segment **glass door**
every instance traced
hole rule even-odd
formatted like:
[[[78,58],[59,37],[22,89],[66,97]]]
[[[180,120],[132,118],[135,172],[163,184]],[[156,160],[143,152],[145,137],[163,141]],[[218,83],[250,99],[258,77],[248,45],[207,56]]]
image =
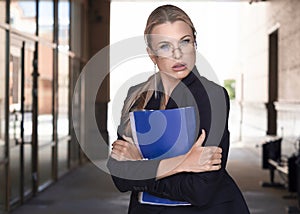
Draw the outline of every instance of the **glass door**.
[[[33,182],[37,181],[33,178],[32,167],[32,130],[33,126],[32,121],[33,116],[32,111],[33,106],[32,104],[33,84],[32,77],[34,53],[34,44],[29,43],[15,38],[11,38],[10,47],[9,72],[9,176],[10,184],[9,200],[11,205],[23,203],[26,197],[32,193]]]
[[[5,121],[6,109],[5,101],[6,99],[6,76],[7,78],[6,69],[6,43],[5,45],[6,34],[5,30],[0,29],[0,212],[5,209],[6,201],[7,178],[6,175],[8,161],[7,156],[7,149],[5,140],[6,134],[6,119]],[[2,5],[0,0],[0,9]]]
[[[56,148],[54,137],[53,115],[54,111],[53,104],[54,95],[53,88],[53,49],[43,44],[39,43],[38,46],[38,66],[37,95],[38,109],[37,116],[38,130],[37,134],[38,150],[37,154],[38,164],[37,168],[38,172],[39,186],[39,191],[43,190],[46,187],[54,181],[53,176],[56,169],[54,168],[56,156],[55,152]]]

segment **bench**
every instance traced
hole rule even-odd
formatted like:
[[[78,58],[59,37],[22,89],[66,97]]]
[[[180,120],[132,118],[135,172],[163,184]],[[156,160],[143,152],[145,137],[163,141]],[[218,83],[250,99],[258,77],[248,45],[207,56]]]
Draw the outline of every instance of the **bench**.
[[[262,146],[262,168],[270,170],[270,182],[263,182],[262,185],[264,187],[284,187],[284,184],[275,182],[274,180],[275,176],[275,171],[279,166],[285,172],[289,170],[285,168],[287,167],[283,167],[283,163],[281,159],[281,146],[282,138],[276,138],[278,139],[273,139],[263,143]]]
[[[290,193],[297,193],[297,170],[296,161],[299,155],[293,155],[289,157],[283,157],[281,153],[281,148],[282,138],[275,138],[262,144],[262,168],[270,171],[270,182],[262,182],[262,187],[276,187],[287,188]],[[281,182],[275,182],[275,174],[276,170],[281,177]]]
[[[300,138],[296,139],[296,144],[298,144],[298,152],[288,157],[283,158],[281,154],[281,146],[282,138],[278,138],[266,142],[262,145],[263,151],[262,150],[263,158],[263,169],[270,169],[270,182],[263,182],[262,185],[264,187],[287,187],[287,188],[291,195],[287,196],[283,196],[283,198],[288,199],[293,199],[298,198],[298,207],[290,206],[286,207],[286,212],[290,214],[300,214],[300,172]],[[284,183],[278,183],[274,182],[274,176],[275,171],[278,171],[280,175],[284,175],[287,178]],[[296,193],[296,195],[291,194],[293,193]]]
[[[271,159],[268,159],[268,163],[274,167],[275,167],[275,169],[282,173],[286,175],[288,175],[289,171],[288,165],[285,163],[284,165],[281,163],[279,163]]]
[[[262,162],[263,169],[268,169],[270,172],[270,182],[263,182],[262,185],[264,187],[283,187],[288,189],[288,191],[292,193],[297,192],[297,184],[296,161],[298,157],[295,155],[288,157],[283,158],[281,152],[281,148],[282,138],[277,138],[266,142],[262,145],[263,151],[262,150],[263,158]],[[274,182],[275,174],[276,170],[283,179],[284,176],[283,182]]]

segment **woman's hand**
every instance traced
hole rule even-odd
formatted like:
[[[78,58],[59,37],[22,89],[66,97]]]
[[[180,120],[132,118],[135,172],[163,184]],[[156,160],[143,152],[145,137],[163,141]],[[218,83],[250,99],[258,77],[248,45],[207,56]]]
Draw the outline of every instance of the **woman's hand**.
[[[204,130],[202,130],[202,133],[191,149],[190,149],[188,153],[185,154],[182,160],[179,164],[177,168],[178,172],[199,172],[212,171],[219,170],[221,167],[222,149],[218,147],[214,146],[210,146],[204,147],[202,145],[205,139],[206,135]]]
[[[190,150],[184,155],[179,156],[162,160],[158,166],[156,178],[160,179],[182,172],[202,172],[219,170],[221,167],[222,149],[218,147],[212,146],[203,147],[202,145],[205,139],[205,132],[203,129],[201,135]]]
[[[123,161],[132,160],[132,161],[137,160],[141,160],[142,158],[142,157],[138,149],[132,141],[131,139],[125,136],[123,136],[123,138],[128,141],[118,140],[117,140],[112,144],[112,148],[111,157],[119,161]]]

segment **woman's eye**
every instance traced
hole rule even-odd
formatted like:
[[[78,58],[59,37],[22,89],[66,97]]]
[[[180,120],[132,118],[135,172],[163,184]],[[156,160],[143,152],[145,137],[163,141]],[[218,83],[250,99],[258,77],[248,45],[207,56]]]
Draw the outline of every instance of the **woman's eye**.
[[[181,41],[180,40],[180,45],[183,46],[185,46],[189,44],[191,40],[189,39],[185,39]]]
[[[159,48],[160,50],[165,51],[169,51],[170,49],[170,44],[162,44]]]

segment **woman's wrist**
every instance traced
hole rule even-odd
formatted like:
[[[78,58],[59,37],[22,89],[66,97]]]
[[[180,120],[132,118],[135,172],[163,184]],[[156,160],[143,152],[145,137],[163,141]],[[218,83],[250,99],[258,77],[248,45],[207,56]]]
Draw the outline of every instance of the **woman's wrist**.
[[[156,178],[159,179],[160,179],[176,174],[184,171],[180,165],[184,159],[186,157],[183,155],[179,155],[181,156],[178,156],[161,160],[158,167],[157,172]]]

